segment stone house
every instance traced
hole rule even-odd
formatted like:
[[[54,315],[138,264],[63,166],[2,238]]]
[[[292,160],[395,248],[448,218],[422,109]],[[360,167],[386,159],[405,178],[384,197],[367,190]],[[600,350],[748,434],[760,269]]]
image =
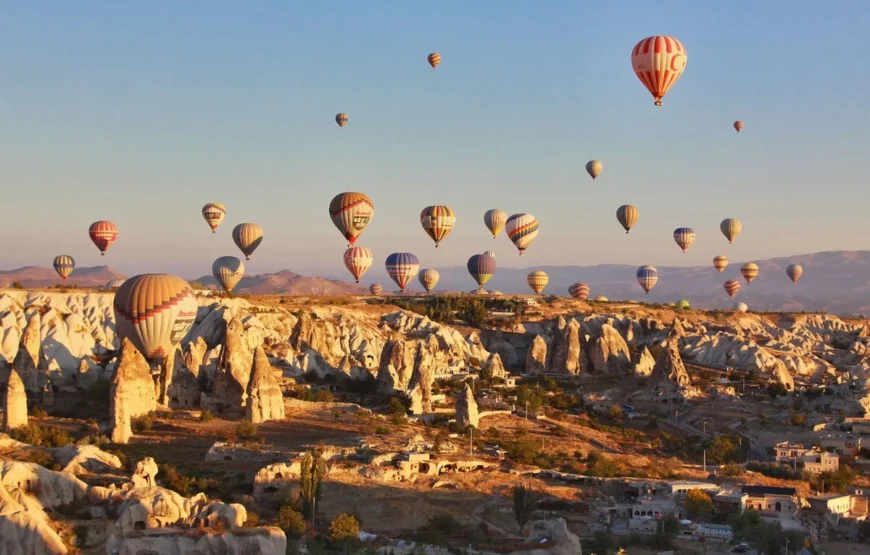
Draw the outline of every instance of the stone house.
[[[743,510],[754,510],[764,514],[778,516],[784,514],[795,514],[800,507],[797,497],[796,489],[791,487],[781,487],[750,485],[741,487],[741,492],[747,496],[744,501]]]

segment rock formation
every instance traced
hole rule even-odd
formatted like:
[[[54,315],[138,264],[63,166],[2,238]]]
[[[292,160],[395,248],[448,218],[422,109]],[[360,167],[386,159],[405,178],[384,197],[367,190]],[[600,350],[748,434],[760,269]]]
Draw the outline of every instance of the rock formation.
[[[266,355],[262,346],[258,346],[255,351],[253,363],[247,388],[246,413],[248,420],[254,423],[259,423],[271,420],[280,420],[285,417],[282,391],[274,375],[274,370]]]
[[[16,368],[14,366],[9,373],[6,386],[3,420],[3,430],[8,431],[17,428],[27,426],[28,422],[27,397],[24,384]]]
[[[243,325],[238,319],[234,319],[226,325],[226,331],[223,345],[215,374],[212,394],[216,402],[233,412],[239,412],[245,408],[246,391],[253,363],[252,353],[247,344],[242,338]]]
[[[548,347],[546,342],[541,335],[535,335],[531,345],[527,353],[525,368],[527,373],[542,373],[546,371],[548,367]]]
[[[649,376],[652,374],[655,367],[656,361],[652,355],[648,347],[644,346],[637,356],[634,365],[633,371],[636,376]]]
[[[565,519],[560,518],[549,520],[543,520],[532,523],[530,533],[524,544],[531,546],[538,545],[546,540],[548,546],[539,548],[532,547],[513,552],[509,555],[582,555],[582,550],[579,538],[568,529]]]
[[[590,363],[596,372],[602,373],[624,374],[630,367],[630,355],[628,347],[624,339],[614,327],[605,323],[601,328],[601,332],[590,341],[588,352]]]
[[[196,375],[188,369],[186,356],[182,355],[181,350],[176,349],[172,357],[167,357],[163,364],[167,375],[171,376],[166,391],[166,404],[173,409],[189,409],[199,405],[200,397],[200,385]]]
[[[456,423],[460,430],[470,426],[477,428],[479,424],[478,407],[474,397],[473,392],[470,386],[466,384],[464,391],[458,394],[456,402]]]
[[[147,361],[131,342],[125,338],[122,342],[121,351],[113,379],[110,394],[110,405],[111,439],[117,443],[127,443],[132,435],[131,420],[136,417],[154,411],[157,407],[154,384],[151,377],[150,367]]]
[[[580,336],[580,327],[578,321],[572,318],[561,329],[561,331],[557,338],[550,368],[554,372],[565,373],[573,375],[579,374],[581,370],[581,358],[582,352]]]
[[[5,555],[66,555],[68,550],[58,534],[53,530],[45,513],[37,506],[28,507],[15,500],[5,487],[0,486],[0,550]]]
[[[491,378],[496,378],[503,379],[507,377],[507,373],[503,364],[502,359],[499,353],[493,352],[488,360],[484,364],[482,370],[486,374]]]

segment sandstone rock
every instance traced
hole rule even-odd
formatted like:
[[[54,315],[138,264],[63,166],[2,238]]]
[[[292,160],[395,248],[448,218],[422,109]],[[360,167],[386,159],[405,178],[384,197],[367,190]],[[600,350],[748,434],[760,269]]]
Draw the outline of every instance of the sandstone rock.
[[[246,391],[253,363],[252,353],[248,349],[240,334],[243,328],[240,321],[234,319],[227,325],[224,341],[214,379],[213,396],[221,403],[231,410],[239,411],[245,407],[246,397]]]
[[[456,424],[461,429],[470,426],[477,428],[479,424],[478,407],[471,388],[467,383],[464,391],[458,395],[456,402]]]
[[[88,488],[87,485],[72,474],[52,471],[34,463],[11,461],[0,461],[0,489],[5,489],[17,488],[37,498],[42,507],[53,508],[85,499]]]
[[[547,354],[548,349],[547,344],[541,335],[535,335],[531,345],[527,353],[525,368],[527,373],[542,373],[546,371],[548,367],[548,358]]]
[[[167,375],[171,375],[166,393],[168,406],[173,409],[188,409],[198,406],[201,392],[197,376],[188,369],[185,356],[177,348],[172,357],[168,357],[164,362]]]
[[[194,377],[198,378],[201,365],[203,364],[205,355],[209,349],[205,340],[201,337],[197,337],[195,341],[188,343],[184,355],[184,362],[187,369]]]
[[[171,555],[230,555],[234,554],[255,555],[285,555],[287,548],[286,536],[279,528],[267,527],[235,532],[209,533],[194,536],[184,530],[158,530],[150,531],[146,534],[127,537],[112,537],[106,544],[107,553],[122,555],[164,554]]]
[[[482,370],[491,378],[496,378],[503,379],[507,377],[507,373],[503,364],[502,359],[499,353],[493,352],[484,365]]]
[[[62,472],[76,474],[102,473],[123,468],[122,464],[117,456],[103,451],[95,445],[78,445],[59,448],[54,451],[54,458],[63,468]]]
[[[662,346],[662,350],[657,359],[654,371],[655,376],[660,380],[664,380],[672,382],[679,386],[687,386],[691,385],[691,379],[686,370],[679,353],[679,349],[676,338],[672,338],[665,341]]]
[[[195,518],[198,523],[211,528],[221,525],[226,529],[230,530],[243,527],[247,518],[247,511],[243,505],[235,503],[226,504],[219,501],[212,501],[198,512]]]
[[[120,443],[127,443],[132,435],[131,424],[132,418],[154,411],[157,406],[154,387],[148,362],[130,341],[125,338],[122,342],[121,351],[110,391],[110,425],[112,429],[111,436],[113,442]]]
[[[565,325],[560,327],[561,332],[557,337],[553,354],[550,370],[554,372],[565,373],[573,375],[579,374],[581,370],[581,356],[582,352],[579,334],[580,328],[578,321],[572,318]],[[560,322],[565,320],[560,317]]]
[[[547,546],[539,548],[531,547],[526,550],[513,551],[510,555],[582,555],[582,550],[579,538],[568,529],[565,519],[560,518],[549,520],[543,520],[532,523],[530,532],[525,544],[532,546],[547,541]]]
[[[634,373],[638,376],[650,376],[653,372],[656,362],[655,358],[652,355],[647,346],[644,346],[637,357],[637,359],[634,363]]]
[[[247,419],[255,424],[272,420],[280,420],[285,417],[282,391],[274,375],[273,368],[266,355],[262,346],[258,346],[255,351],[253,363],[247,388],[247,402],[246,409]]]
[[[134,488],[144,488],[156,486],[156,477],[158,473],[158,467],[155,460],[151,457],[146,457],[138,462],[131,478],[132,483]]]
[[[29,508],[16,501],[4,487],[0,487],[0,550],[5,555],[66,555],[68,551],[58,534],[52,529],[44,512],[36,508]]]
[[[3,419],[3,430],[8,431],[13,429],[27,426],[28,421],[27,398],[24,385],[17,369],[13,367],[9,373],[6,385]]]
[[[608,373],[623,374],[628,370],[630,363],[630,355],[628,347],[625,341],[615,328],[606,324],[601,326],[601,333],[592,339],[588,347],[588,354],[590,362],[595,371],[599,373]]]

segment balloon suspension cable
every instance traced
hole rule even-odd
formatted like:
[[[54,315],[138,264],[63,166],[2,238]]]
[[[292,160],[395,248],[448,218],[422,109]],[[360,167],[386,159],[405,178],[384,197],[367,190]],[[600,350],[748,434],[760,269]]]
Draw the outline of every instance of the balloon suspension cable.
[[[105,252],[103,251],[101,251],[101,256],[105,256]]]

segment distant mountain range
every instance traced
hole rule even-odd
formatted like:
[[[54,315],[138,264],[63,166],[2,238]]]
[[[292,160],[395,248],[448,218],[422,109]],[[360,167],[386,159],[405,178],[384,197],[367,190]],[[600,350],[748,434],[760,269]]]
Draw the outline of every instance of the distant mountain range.
[[[698,308],[727,308],[742,300],[755,310],[812,311],[824,310],[840,314],[858,314],[870,312],[870,251],[830,251],[756,261],[760,269],[758,277],[748,286],[738,271],[744,261],[732,261],[722,274],[711,266],[695,267],[658,266],[659,282],[649,295],[645,295],[635,280],[636,266],[611,264],[591,266],[543,266],[531,268],[499,268],[486,287],[506,293],[530,293],[525,277],[533,269],[546,271],[550,279],[544,294],[567,296],[569,284],[581,281],[590,285],[592,297],[602,295],[612,300],[642,300],[652,302],[672,302],[683,298]],[[369,283],[379,281],[387,292],[397,289],[379,269],[373,268],[364,278],[364,285],[319,277],[303,276],[287,270],[245,277],[236,288],[237,293],[303,295],[341,295],[364,294]],[[0,287],[8,287],[16,281],[27,287],[48,287],[62,282],[51,268],[29,266],[9,271],[0,271]],[[106,266],[77,268],[65,283],[82,287],[95,287],[126,276]],[[438,268],[440,279],[436,292],[468,291],[477,287],[464,267]],[[732,302],[721,287],[727,279],[737,279],[743,287]],[[805,271],[797,284],[792,284],[784,272],[791,263],[800,263]],[[195,280],[206,286],[217,286],[214,277],[204,276]],[[415,280],[413,288],[420,292],[421,287]]]

